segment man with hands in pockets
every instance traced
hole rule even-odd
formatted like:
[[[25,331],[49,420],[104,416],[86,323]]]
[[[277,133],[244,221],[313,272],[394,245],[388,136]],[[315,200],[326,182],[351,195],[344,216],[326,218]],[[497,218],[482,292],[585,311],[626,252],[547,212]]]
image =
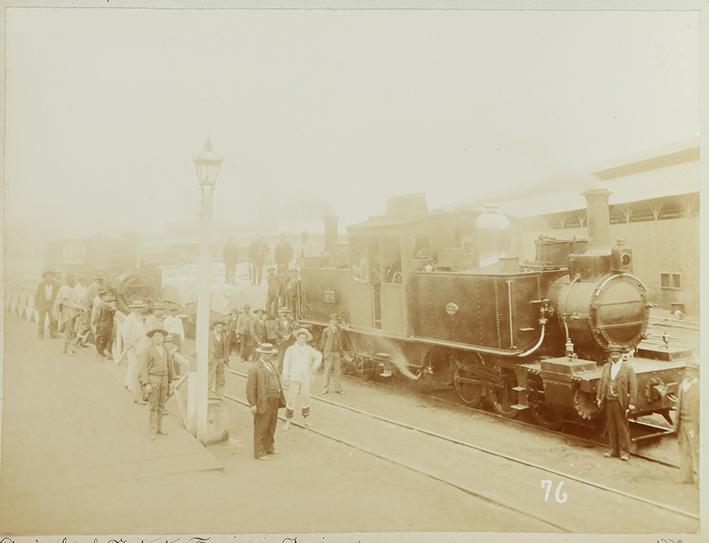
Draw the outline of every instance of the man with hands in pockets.
[[[302,395],[302,414],[305,426],[309,426],[308,418],[310,414],[310,397],[312,385],[313,374],[320,366],[322,359],[322,353],[308,345],[308,341],[312,340],[312,336],[308,330],[303,327],[293,332],[297,342],[286,349],[283,362],[282,379],[283,385],[286,390],[286,420],[285,429],[288,429],[295,410],[295,403],[298,397]]]

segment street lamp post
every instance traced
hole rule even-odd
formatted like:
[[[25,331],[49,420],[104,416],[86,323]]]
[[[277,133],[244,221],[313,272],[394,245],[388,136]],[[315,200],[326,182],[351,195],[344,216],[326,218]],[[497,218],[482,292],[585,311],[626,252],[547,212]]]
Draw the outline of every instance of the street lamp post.
[[[197,437],[202,443],[206,443],[208,439],[208,340],[211,305],[210,300],[211,278],[211,240],[212,218],[212,196],[222,160],[212,151],[212,143],[209,136],[205,142],[203,152],[194,159],[202,198],[200,211],[201,223],[200,264],[196,332],[197,365],[196,402],[196,427]]]

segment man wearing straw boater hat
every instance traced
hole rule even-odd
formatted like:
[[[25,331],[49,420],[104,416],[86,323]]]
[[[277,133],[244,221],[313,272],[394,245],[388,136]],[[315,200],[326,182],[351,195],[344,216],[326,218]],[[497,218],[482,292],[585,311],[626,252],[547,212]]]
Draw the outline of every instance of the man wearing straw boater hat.
[[[283,364],[282,381],[286,390],[286,422],[285,429],[288,429],[295,410],[295,404],[298,396],[302,396],[302,414],[305,426],[309,426],[308,418],[310,414],[310,396],[312,384],[313,374],[320,366],[322,359],[322,354],[307,343],[313,339],[311,334],[306,328],[300,328],[293,333],[297,343],[286,348]]]
[[[676,426],[680,456],[680,479],[682,483],[699,485],[700,428],[699,421],[699,396],[700,392],[699,375],[700,368],[698,360],[694,359],[686,366],[684,377],[680,384],[678,391],[677,414]]]
[[[249,370],[246,388],[246,394],[250,409],[254,417],[254,459],[268,459],[270,455],[275,454],[274,439],[278,416],[278,408],[286,406],[279,377],[271,361],[273,356],[277,352],[273,345],[268,343],[262,343],[255,349],[259,359],[252,364]]]
[[[168,334],[166,330],[157,327],[146,334],[151,340],[151,344],[146,350],[143,356],[140,378],[140,383],[148,394],[150,411],[149,424],[151,439],[155,439],[158,434],[166,434],[162,427],[162,418],[164,409],[174,377],[174,370],[170,352],[164,345],[164,339]]]
[[[603,366],[597,390],[597,402],[600,409],[605,408],[609,442],[611,450],[603,455],[607,457],[620,457],[621,460],[628,461],[630,449],[630,437],[627,416],[629,412],[635,409],[637,397],[637,378],[631,365],[623,360],[623,351],[618,345],[610,345],[608,349],[609,357],[609,362]]]

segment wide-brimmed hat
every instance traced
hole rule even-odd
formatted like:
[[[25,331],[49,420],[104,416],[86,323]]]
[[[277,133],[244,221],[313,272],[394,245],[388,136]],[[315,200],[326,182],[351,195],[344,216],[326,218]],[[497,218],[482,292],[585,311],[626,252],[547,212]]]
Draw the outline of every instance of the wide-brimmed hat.
[[[297,339],[299,335],[305,334],[306,336],[306,341],[310,341],[314,338],[308,329],[302,327],[297,329],[292,333],[293,337]]]
[[[278,352],[274,345],[270,343],[261,343],[255,350],[256,352],[266,354],[274,354]]]
[[[156,328],[147,332],[147,337],[152,337],[154,334],[159,333],[166,337],[169,335],[168,331],[164,329],[160,328]]]
[[[257,309],[253,312],[256,313],[261,313],[265,314],[266,313],[265,310],[261,309]]]
[[[218,325],[221,325],[226,326],[227,323],[223,320],[215,320],[210,323],[210,327],[214,327]]]

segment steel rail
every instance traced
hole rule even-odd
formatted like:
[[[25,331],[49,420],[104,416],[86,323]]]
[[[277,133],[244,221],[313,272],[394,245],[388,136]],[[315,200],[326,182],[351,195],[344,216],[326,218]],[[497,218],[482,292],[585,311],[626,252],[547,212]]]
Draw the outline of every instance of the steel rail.
[[[630,493],[563,472],[481,446],[416,426],[343,404],[322,397],[318,395],[311,395],[311,397],[328,404],[397,426],[439,439],[472,449],[519,464],[536,469],[614,494],[637,501],[696,520],[700,519],[699,515],[686,511]],[[229,369],[225,369],[230,373],[244,378],[248,375]]]
[[[527,517],[532,518],[565,533],[572,533],[573,530],[554,523],[546,519],[502,502],[454,481],[434,474],[400,461],[387,455],[383,454],[323,431],[315,429],[311,426],[307,427],[295,421],[291,421],[291,424],[300,428],[308,430],[325,438],[352,448],[393,464],[450,486],[472,496],[474,496],[494,505],[517,513]],[[247,402],[229,394],[224,394],[224,397],[234,402],[244,406],[249,407]],[[286,420],[284,416],[278,415],[279,420]]]

